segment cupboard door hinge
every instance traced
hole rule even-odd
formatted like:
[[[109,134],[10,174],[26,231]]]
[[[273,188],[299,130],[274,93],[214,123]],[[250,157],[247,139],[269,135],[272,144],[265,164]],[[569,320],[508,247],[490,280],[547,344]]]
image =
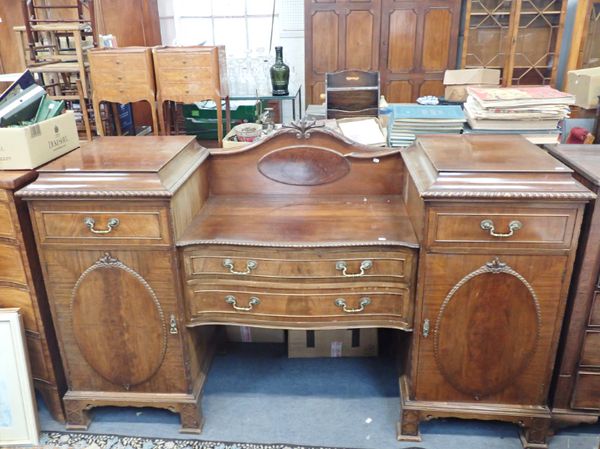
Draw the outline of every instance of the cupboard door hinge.
[[[179,334],[178,333],[177,322],[174,314],[171,314],[170,316],[170,320],[169,333],[173,335]]]
[[[430,328],[430,321],[429,319],[425,319],[423,323],[422,330],[422,335],[425,339],[426,338],[429,336]]]

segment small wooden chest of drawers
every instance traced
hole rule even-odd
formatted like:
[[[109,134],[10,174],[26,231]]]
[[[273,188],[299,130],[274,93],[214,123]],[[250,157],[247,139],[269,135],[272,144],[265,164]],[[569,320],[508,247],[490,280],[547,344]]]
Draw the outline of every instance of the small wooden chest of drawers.
[[[580,248],[575,267],[575,274],[571,288],[567,313],[567,324],[563,332],[561,346],[554,383],[553,400],[553,416],[555,424],[560,425],[596,421],[600,415],[600,199],[595,200],[587,206],[580,242]],[[587,187],[596,193],[600,193],[600,145],[560,145],[548,147],[549,152],[576,171],[576,177]]]

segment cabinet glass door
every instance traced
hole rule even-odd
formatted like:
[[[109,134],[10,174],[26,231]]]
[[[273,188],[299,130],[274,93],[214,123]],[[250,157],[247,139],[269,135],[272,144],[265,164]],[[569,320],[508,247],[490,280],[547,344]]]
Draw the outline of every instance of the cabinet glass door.
[[[600,0],[595,0],[590,6],[590,13],[589,20],[586,26],[587,30],[586,34],[584,36],[584,42],[585,42],[581,67],[583,68],[587,68],[600,66]]]
[[[554,72],[553,68],[558,65],[556,48],[559,36],[563,5],[563,0],[522,0],[520,10],[518,27],[516,35],[516,43],[514,51],[514,63],[511,81],[513,85],[526,85],[549,84],[553,81]]]

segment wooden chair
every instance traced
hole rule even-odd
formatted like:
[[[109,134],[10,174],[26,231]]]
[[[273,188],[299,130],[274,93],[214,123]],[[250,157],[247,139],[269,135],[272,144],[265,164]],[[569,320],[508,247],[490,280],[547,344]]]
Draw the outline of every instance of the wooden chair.
[[[222,108],[221,101],[225,98],[226,108],[226,130],[230,131],[230,108],[225,53],[225,46],[193,46],[189,47],[156,47],[152,50],[156,77],[158,111],[161,129],[164,134],[168,135],[170,131],[166,123],[163,103],[169,101],[184,103],[192,103],[210,99],[216,103],[218,142],[221,147],[223,138]]]
[[[147,47],[125,47],[121,48],[108,48],[96,49],[89,51],[90,72],[92,87],[92,100],[98,135],[105,135],[100,115],[100,103],[104,101],[114,103],[126,103],[140,101],[147,101],[151,110],[154,135],[159,135],[159,130],[156,103],[156,91],[154,75],[154,68],[151,49]],[[117,133],[120,134],[120,127],[117,113],[116,122]]]

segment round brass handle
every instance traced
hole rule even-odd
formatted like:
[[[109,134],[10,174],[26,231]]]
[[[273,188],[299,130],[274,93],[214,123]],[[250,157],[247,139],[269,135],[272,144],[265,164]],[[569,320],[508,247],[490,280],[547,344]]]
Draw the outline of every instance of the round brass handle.
[[[83,221],[90,231],[95,234],[107,234],[113,231],[113,229],[117,227],[120,223],[119,219],[115,218],[110,218],[107,222],[107,229],[95,229],[95,220],[90,217],[86,217]]]
[[[252,260],[248,260],[246,264],[246,271],[236,271],[234,268],[234,263],[232,259],[227,258],[223,260],[223,267],[228,268],[230,273],[238,275],[246,275],[250,274],[252,270],[256,269],[258,265],[256,261]]]
[[[335,306],[342,308],[343,311],[347,313],[358,313],[364,311],[366,307],[373,301],[368,297],[362,297],[359,302],[359,308],[348,308],[345,298],[339,298],[335,300]]]
[[[494,237],[507,238],[513,236],[516,231],[520,230],[523,226],[521,222],[517,220],[512,220],[509,224],[508,229],[509,227],[509,233],[499,233],[495,232],[495,227],[493,221],[490,219],[483,219],[480,224],[481,229],[489,231],[489,234]]]
[[[372,260],[365,260],[361,262],[359,267],[360,271],[357,273],[347,273],[347,269],[348,269],[346,261],[340,261],[336,262],[336,267],[335,265],[336,270],[341,271],[343,276],[348,277],[359,277],[364,275],[366,271],[372,268],[373,264]]]
[[[257,297],[250,297],[249,302],[247,307],[239,306],[237,304],[237,300],[235,296],[231,295],[227,295],[225,298],[225,302],[232,305],[233,309],[237,311],[251,311],[255,305],[259,305],[261,300]]]

